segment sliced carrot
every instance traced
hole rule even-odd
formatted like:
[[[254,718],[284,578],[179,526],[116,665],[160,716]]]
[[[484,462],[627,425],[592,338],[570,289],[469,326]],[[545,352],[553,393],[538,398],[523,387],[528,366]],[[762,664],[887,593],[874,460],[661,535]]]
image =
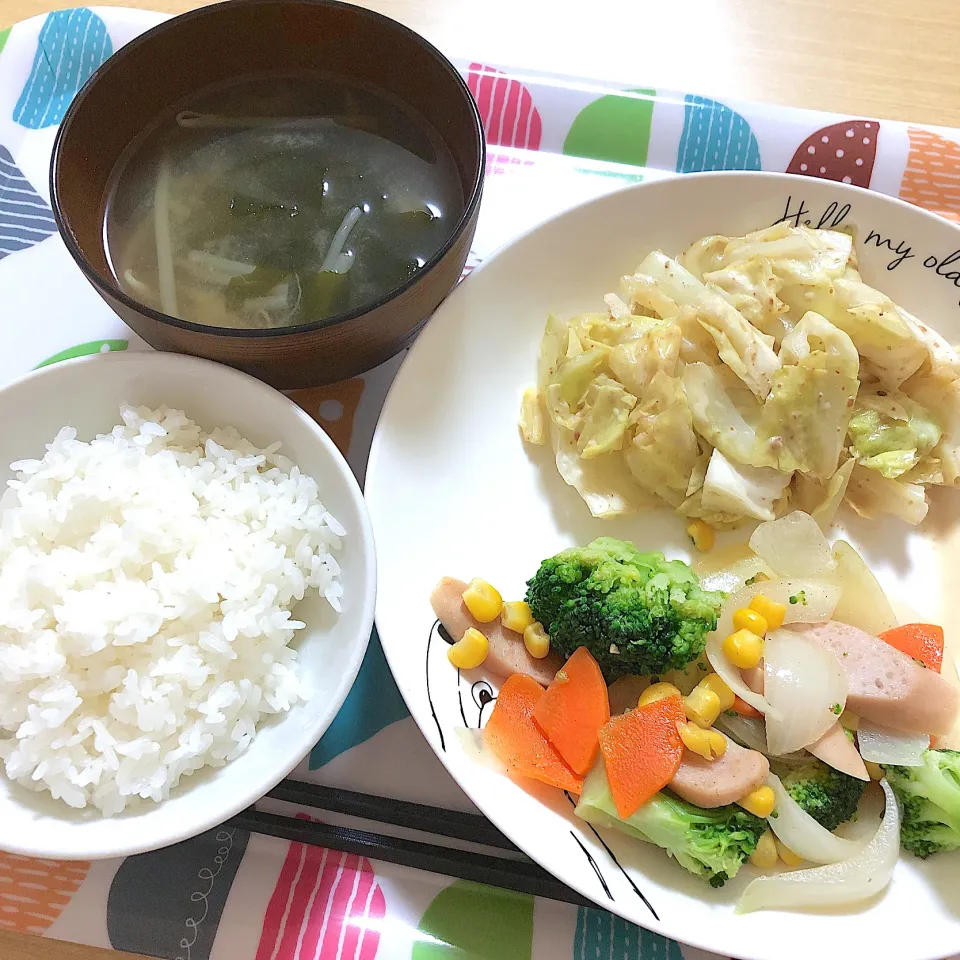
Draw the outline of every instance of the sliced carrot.
[[[893,628],[880,634],[879,638],[913,658],[920,661],[929,668],[939,673],[941,668],[944,646],[944,632],[941,626],[925,623],[912,623]]]
[[[513,772],[577,794],[581,792],[583,779],[569,768],[533,720],[534,709],[545,691],[536,680],[525,674],[512,674],[502,686],[489,719],[484,729],[484,742],[503,763]]]
[[[731,709],[739,715],[756,719],[763,719],[763,714],[751,705],[737,696],[736,695]]]
[[[586,647],[580,647],[569,658],[539,700],[534,710],[533,719],[568,766],[578,775],[585,775],[593,765],[599,746],[598,735],[599,729],[611,719],[606,683],[597,662]]]
[[[599,731],[599,741],[613,798],[620,818],[627,819],[671,781],[680,766],[683,750],[678,724],[686,721],[681,696],[673,696],[652,702],[611,720]]]

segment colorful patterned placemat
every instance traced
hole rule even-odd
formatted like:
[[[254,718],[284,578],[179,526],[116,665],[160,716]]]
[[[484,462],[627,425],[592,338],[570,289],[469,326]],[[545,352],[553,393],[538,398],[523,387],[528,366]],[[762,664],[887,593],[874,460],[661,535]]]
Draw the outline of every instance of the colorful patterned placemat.
[[[258,835],[222,828],[157,853],[96,863],[50,862],[0,854],[0,927],[178,960],[370,960],[381,957],[420,960],[708,960],[708,955],[654,935],[599,909],[579,908]],[[640,87],[624,90],[579,79],[550,77],[474,63],[459,63],[482,113],[488,140],[487,184],[476,238],[465,273],[511,237],[570,206],[644,180],[703,170],[729,169],[786,171],[848,182],[904,198],[960,222],[960,131],[715,100]],[[54,133],[72,97],[100,61],[163,17],[119,8],[83,8],[54,12],[0,32],[0,383],[57,360],[99,351],[148,349],[98,298],[76,268],[56,234],[49,205],[47,171]],[[358,681],[333,725],[293,775],[300,779],[466,810],[472,807],[418,733],[390,676],[375,632]],[[348,382],[291,394],[328,431],[363,481],[367,454],[381,404],[402,357]],[[798,194],[782,214],[793,222],[810,222],[813,217]],[[813,225],[824,225],[840,211],[817,212]]]

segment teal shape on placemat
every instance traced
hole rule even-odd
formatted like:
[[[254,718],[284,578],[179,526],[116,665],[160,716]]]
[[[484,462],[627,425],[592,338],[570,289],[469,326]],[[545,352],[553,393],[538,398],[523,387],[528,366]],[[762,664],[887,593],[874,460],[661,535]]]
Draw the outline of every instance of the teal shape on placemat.
[[[30,129],[40,129],[59,124],[76,93],[96,69],[113,51],[112,42],[103,20],[89,9],[76,8],[54,12],[48,15],[40,31],[37,49],[30,74],[17,102],[13,116],[14,121]]]
[[[530,960],[532,954],[534,901],[532,896],[470,882],[458,880],[438,894],[427,908],[418,925],[418,930],[423,936],[414,942],[410,960]]]
[[[115,875],[107,898],[106,924],[110,942],[114,949],[168,959],[208,960],[225,904],[246,849],[250,833],[224,825],[182,842],[157,851],[125,858]]]
[[[636,174],[612,170],[602,170],[594,168],[582,167],[575,168],[577,173],[614,179],[631,184],[641,183],[645,178],[643,174],[637,173]]]
[[[374,627],[366,654],[357,678],[347,698],[330,727],[310,753],[309,769],[313,770],[319,768],[347,750],[364,742],[389,725],[407,717],[409,713],[389,670],[376,629]]]
[[[0,145],[0,260],[10,254],[32,246],[56,232],[56,224],[49,206],[28,181],[16,165],[10,152]]]
[[[128,341],[123,339],[111,339],[91,341],[71,347],[57,353],[37,364],[34,369],[38,369],[62,361],[79,357],[103,353],[125,351],[129,345]]]
[[[676,169],[679,173],[726,170],[761,170],[761,160],[758,142],[747,121],[739,114],[721,103],[697,96],[687,95],[684,100],[685,110],[683,131],[679,145]]]
[[[642,166],[646,165],[655,94],[655,90],[637,89],[601,97],[583,108],[576,117],[564,141],[563,154],[593,159]]]
[[[606,911],[588,907],[579,907],[573,947],[572,960],[685,960],[679,944],[660,935],[646,930]]]

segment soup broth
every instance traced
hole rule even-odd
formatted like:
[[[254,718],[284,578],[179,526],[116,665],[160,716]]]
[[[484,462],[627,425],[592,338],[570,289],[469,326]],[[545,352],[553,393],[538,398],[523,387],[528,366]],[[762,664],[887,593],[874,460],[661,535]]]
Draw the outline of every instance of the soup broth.
[[[312,323],[368,305],[413,277],[446,243],[463,211],[464,199],[452,157],[435,130],[411,108],[380,93],[330,75],[262,76],[203,92],[171,110],[129,150],[115,171],[106,210],[105,236],[112,269],[121,288],[138,301],[182,320],[226,328],[273,328]]]

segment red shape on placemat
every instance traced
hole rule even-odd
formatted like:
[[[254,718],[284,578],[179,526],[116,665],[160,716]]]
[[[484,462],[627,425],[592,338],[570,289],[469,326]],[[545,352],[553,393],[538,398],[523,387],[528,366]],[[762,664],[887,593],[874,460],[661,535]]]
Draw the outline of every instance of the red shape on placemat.
[[[467,84],[477,103],[488,144],[531,150],[539,150],[542,133],[542,123],[540,115],[526,86],[495,68],[471,62],[467,76]]]
[[[323,960],[373,960],[377,953],[380,936],[380,924],[386,912],[385,899],[370,862],[365,858],[300,843],[291,843],[265,915],[263,928],[255,960],[301,960],[308,958]]]
[[[847,120],[819,129],[808,137],[798,148],[787,168],[786,173],[805,175],[857,185],[865,188],[869,187],[875,161],[880,124],[873,120]]]

